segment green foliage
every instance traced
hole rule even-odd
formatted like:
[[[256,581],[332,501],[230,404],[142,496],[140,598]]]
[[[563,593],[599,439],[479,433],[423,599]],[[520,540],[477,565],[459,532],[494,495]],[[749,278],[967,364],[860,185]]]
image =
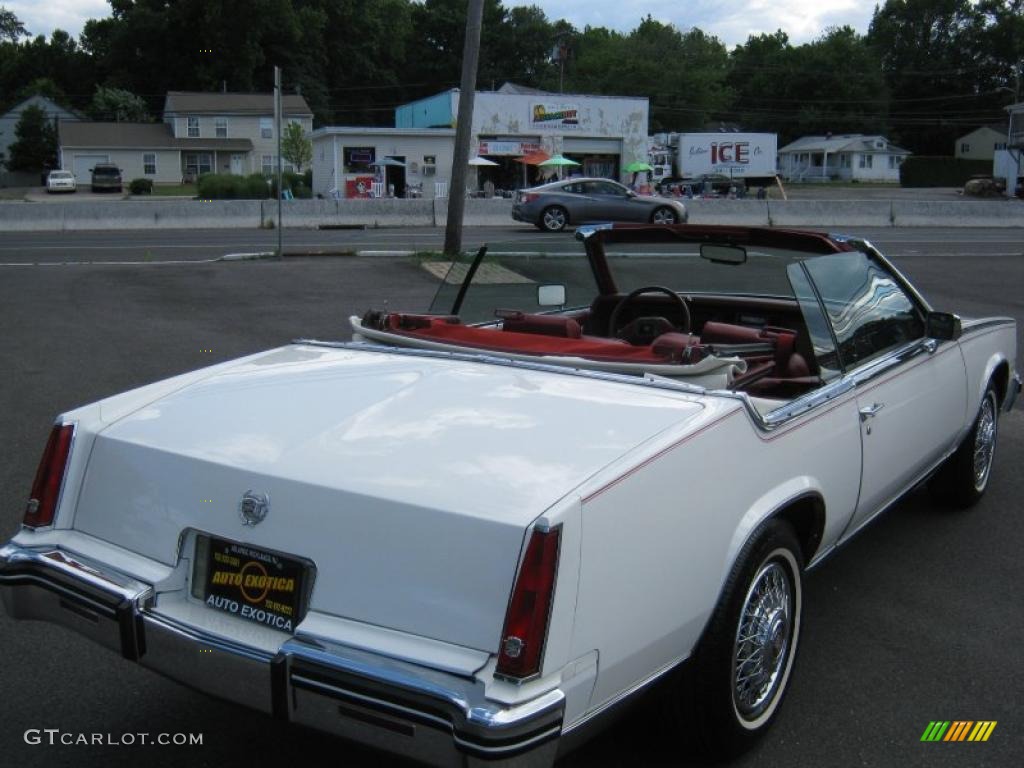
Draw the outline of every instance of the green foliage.
[[[144,100],[130,92],[120,88],[97,86],[88,110],[91,117],[96,120],[103,121],[132,122],[148,122],[152,121]]]
[[[284,129],[281,139],[281,153],[283,158],[300,170],[312,161],[312,142],[306,138],[303,127],[297,123],[289,123]]]
[[[15,140],[9,147],[10,157],[6,166],[13,171],[32,171],[57,168],[57,141],[56,128],[40,107],[33,105],[24,109],[15,128]]]
[[[992,161],[980,160],[973,160],[943,156],[921,156],[909,156],[900,167],[900,184],[904,187],[962,187],[970,177],[975,175],[992,174]]]
[[[198,182],[198,198],[203,199],[266,199],[269,195],[269,189],[265,179],[261,174],[252,174],[246,177],[229,174],[206,173],[200,176]]]
[[[0,6],[0,40],[8,40],[14,43],[21,37],[29,34],[22,23],[12,11]]]
[[[144,178],[136,178],[131,180],[129,187],[129,189],[132,195],[152,194],[153,187],[153,183],[152,179]]]

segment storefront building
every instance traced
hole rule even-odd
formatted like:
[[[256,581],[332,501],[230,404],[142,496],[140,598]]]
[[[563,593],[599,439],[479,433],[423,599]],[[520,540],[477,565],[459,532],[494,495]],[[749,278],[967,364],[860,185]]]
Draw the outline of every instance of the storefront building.
[[[454,149],[454,129],[405,129],[362,127],[323,127],[311,133],[313,148],[313,194],[325,198],[372,197],[375,189],[381,196],[432,198],[446,196]]]
[[[538,165],[544,160],[559,154],[580,165],[565,167],[561,175],[586,175],[629,181],[624,168],[632,162],[647,162],[648,98],[549,93],[505,83],[498,91],[476,92],[474,102],[471,152],[498,164],[481,170],[480,179],[489,178],[497,189],[516,189],[556,177],[557,169]],[[459,90],[453,89],[396,109],[396,127],[401,128],[453,127],[458,113]]]

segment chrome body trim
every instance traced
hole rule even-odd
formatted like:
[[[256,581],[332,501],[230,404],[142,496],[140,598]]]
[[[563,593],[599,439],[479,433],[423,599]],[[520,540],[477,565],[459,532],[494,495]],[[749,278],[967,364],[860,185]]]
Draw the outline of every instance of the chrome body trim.
[[[484,681],[301,635],[286,639],[275,654],[164,616],[153,603],[153,587],[73,553],[52,547],[36,549],[10,543],[0,549],[0,595],[12,618],[44,620],[71,628],[153,670],[200,690],[301,724],[435,765],[464,765],[478,761],[515,760],[517,765],[551,765],[562,728],[565,694],[557,687],[519,704],[504,704],[487,699]]]
[[[973,320],[962,320],[962,328],[961,339],[965,338],[972,334],[993,329],[993,328],[1005,326],[1014,326],[1016,321],[1012,318],[1006,317],[990,317]]]

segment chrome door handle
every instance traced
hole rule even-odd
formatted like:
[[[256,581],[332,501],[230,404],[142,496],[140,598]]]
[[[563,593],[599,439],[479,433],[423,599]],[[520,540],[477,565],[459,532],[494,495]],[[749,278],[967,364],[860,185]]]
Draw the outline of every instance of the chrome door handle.
[[[921,343],[924,350],[930,354],[933,354],[937,349],[938,345],[938,341],[936,339],[932,339],[928,338],[930,339],[926,339]]]
[[[873,417],[884,408],[884,404],[880,403],[875,403],[871,405],[863,407],[859,409],[860,419],[862,423]]]

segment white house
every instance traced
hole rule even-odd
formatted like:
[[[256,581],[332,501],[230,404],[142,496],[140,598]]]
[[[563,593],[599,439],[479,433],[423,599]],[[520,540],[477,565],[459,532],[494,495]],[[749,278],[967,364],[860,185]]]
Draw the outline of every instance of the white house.
[[[113,163],[121,167],[123,179],[148,178],[157,183],[177,183],[211,172],[245,175],[252,173],[270,174],[276,166],[276,133],[274,123],[273,95],[268,93],[244,94],[237,93],[169,92],[166,96],[162,123],[61,122],[59,126],[59,151],[62,167],[74,172],[80,185],[88,183],[91,177],[90,170],[98,163]],[[282,97],[283,123],[297,122],[308,135],[312,130],[312,113],[301,94],[287,94]]]
[[[954,156],[959,159],[984,160],[992,160],[996,151],[1006,149],[1007,137],[1007,124],[982,126],[956,139],[954,146]]]
[[[1009,124],[1006,137],[1006,147],[995,152],[993,168],[994,177],[1005,181],[1006,195],[1011,196],[1015,195],[1024,196],[1024,102],[1009,105],[1006,109],[1009,114]]]
[[[886,182],[899,182],[899,166],[912,153],[889,143],[885,137],[877,135],[843,134],[841,135],[809,136],[803,137],[779,149],[778,154],[780,175],[792,181],[831,180]]]

